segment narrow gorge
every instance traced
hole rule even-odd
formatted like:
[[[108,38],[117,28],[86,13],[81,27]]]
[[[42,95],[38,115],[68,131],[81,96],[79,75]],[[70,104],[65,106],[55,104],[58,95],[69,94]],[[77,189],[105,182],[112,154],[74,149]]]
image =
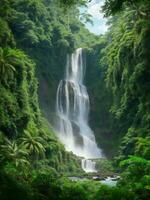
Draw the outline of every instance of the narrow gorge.
[[[150,44],[150,0],[16,0],[0,0],[0,200],[150,200]]]

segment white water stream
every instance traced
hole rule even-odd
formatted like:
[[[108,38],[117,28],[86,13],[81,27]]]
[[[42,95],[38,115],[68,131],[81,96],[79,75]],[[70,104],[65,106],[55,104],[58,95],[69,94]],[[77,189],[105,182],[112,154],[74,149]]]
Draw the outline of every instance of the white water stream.
[[[72,55],[67,57],[66,71],[64,79],[60,81],[57,91],[56,104],[56,111],[58,118],[56,125],[57,134],[61,142],[64,144],[67,151],[71,151],[78,156],[83,157],[82,162],[82,168],[87,172],[96,172],[95,162],[90,159],[98,158],[102,157],[101,151],[97,146],[93,132],[90,128],[88,124],[89,106],[89,98],[86,87],[83,83],[85,71],[86,70],[85,65],[83,61],[82,48],[78,48]]]

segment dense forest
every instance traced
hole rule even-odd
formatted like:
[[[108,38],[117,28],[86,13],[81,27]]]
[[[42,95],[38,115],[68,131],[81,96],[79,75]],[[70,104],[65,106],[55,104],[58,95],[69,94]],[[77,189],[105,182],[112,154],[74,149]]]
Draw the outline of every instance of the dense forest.
[[[90,1],[82,0],[0,0],[0,7],[0,200],[15,200],[19,199],[28,200],[125,200],[148,200],[150,196],[150,45],[150,0],[105,0],[102,9],[103,14],[108,20],[108,31],[103,35],[95,35],[88,30],[83,22],[91,22],[90,16],[86,13],[81,14],[79,8],[85,6]],[[67,151],[55,133],[53,125],[57,118],[55,111],[56,92],[60,80],[64,74],[66,63],[66,56],[72,54],[79,46],[83,49],[86,59],[86,67],[85,82],[89,94],[91,106],[89,120],[90,126],[94,132],[98,147],[102,149],[105,157],[97,161],[98,172],[103,176],[102,172],[120,174],[116,186],[109,186],[89,178],[85,181],[72,181],[67,177],[74,176],[86,177],[91,175],[84,172],[81,166],[81,159],[72,153]]]

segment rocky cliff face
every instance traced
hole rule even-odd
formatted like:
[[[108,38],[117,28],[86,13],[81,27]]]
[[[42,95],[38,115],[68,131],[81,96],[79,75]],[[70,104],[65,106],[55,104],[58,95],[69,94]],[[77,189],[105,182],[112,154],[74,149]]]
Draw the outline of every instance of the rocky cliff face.
[[[114,125],[114,120],[110,112],[109,111],[111,107],[112,100],[112,96],[111,93],[106,86],[105,79],[106,67],[101,63],[100,65],[100,60],[102,56],[102,51],[105,46],[105,42],[100,42],[100,43],[94,46],[90,49],[86,50],[86,60],[87,70],[85,79],[90,99],[91,108],[90,113],[90,125],[95,134],[96,140],[99,146],[103,149],[106,156],[111,157],[115,155],[118,149],[119,143],[119,139],[116,133],[117,128]]]

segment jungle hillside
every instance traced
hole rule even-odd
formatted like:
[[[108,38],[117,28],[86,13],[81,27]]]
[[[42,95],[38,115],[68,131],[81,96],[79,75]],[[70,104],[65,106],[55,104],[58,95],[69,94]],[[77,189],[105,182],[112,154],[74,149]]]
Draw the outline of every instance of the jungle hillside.
[[[0,0],[0,200],[7,200],[141,200],[150,200],[150,0]],[[92,26],[92,17],[87,10],[89,5],[94,5],[106,21],[107,31],[97,34],[90,31],[87,25]],[[97,23],[102,26],[99,17]]]

